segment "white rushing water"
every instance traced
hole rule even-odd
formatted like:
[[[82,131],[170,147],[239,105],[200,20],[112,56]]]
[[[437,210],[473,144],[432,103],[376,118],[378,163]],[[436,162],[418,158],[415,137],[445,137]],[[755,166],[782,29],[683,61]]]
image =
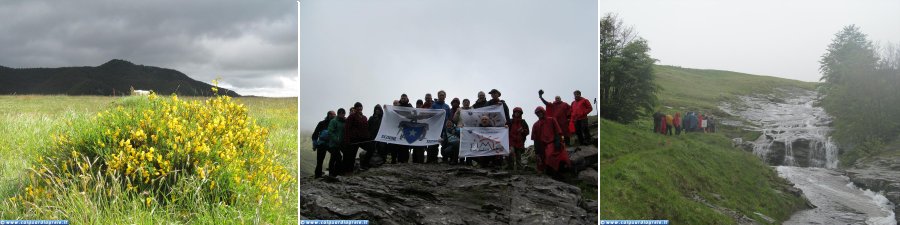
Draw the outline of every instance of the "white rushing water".
[[[742,96],[737,104],[724,104],[719,108],[730,114],[745,119],[749,125],[736,121],[736,125],[763,133],[758,139],[751,141],[753,153],[770,165],[775,165],[779,175],[793,183],[816,208],[795,213],[785,224],[852,224],[897,225],[893,211],[894,205],[881,194],[858,188],[843,174],[834,170],[838,164],[838,149],[829,136],[831,117],[820,107],[813,106],[817,92],[802,90],[782,90],[789,92],[787,99],[780,100],[773,96]]]
[[[780,176],[792,182],[798,188],[802,190],[804,194],[816,208],[802,211],[795,214],[783,224],[859,224],[882,225],[897,225],[894,218],[893,205],[882,194],[860,189],[851,183],[848,178],[833,170],[821,168],[777,166],[776,170]]]
[[[801,159],[796,158],[798,149],[794,149],[795,143],[802,140],[808,142],[808,152],[803,152],[806,158],[803,159],[805,166],[815,167],[836,168],[838,163],[838,150],[836,146],[828,136],[831,129],[828,125],[832,118],[820,107],[815,107],[813,104],[816,98],[816,92],[804,90],[792,90],[791,97],[782,101],[777,100],[772,96],[741,96],[738,104],[724,104],[719,108],[732,115],[743,118],[753,125],[745,127],[762,133],[758,139],[751,142],[753,146],[753,153],[768,163],[774,165],[801,166],[797,164]],[[767,159],[775,147],[784,148],[783,158],[782,162],[772,162]]]

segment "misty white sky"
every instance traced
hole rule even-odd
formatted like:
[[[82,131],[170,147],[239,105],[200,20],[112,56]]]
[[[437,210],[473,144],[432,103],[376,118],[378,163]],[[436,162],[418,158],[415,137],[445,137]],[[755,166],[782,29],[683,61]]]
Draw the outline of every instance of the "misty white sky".
[[[716,69],[779,77],[807,81],[818,81],[820,77],[818,61],[837,32],[847,25],[856,24],[874,42],[899,44],[900,40],[900,0],[852,1],[837,0],[753,1],[720,1],[708,0],[656,1],[640,0],[618,1],[600,0],[600,17],[610,13],[617,13],[626,25],[632,25],[640,36],[648,40],[651,48],[651,56],[659,60],[659,64],[705,69]]]
[[[526,120],[531,124],[536,120],[532,110],[541,104],[537,94],[538,89],[544,89],[548,100],[559,94],[567,103],[573,100],[573,91],[579,89],[591,102],[597,95],[597,1],[583,0],[554,2],[529,0],[481,1],[407,1],[300,1],[300,112],[301,130],[312,130],[328,110],[350,107],[356,101],[363,103],[366,116],[371,116],[374,104],[389,104],[403,93],[408,94],[412,103],[430,93],[436,98],[437,92],[442,89],[448,93],[447,104],[453,97],[468,98],[474,103],[478,91],[500,90],[510,109],[518,106],[523,108]]]

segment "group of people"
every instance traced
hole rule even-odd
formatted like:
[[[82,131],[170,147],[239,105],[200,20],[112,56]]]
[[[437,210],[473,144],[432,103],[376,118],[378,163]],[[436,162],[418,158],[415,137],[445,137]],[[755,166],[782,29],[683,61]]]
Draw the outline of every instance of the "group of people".
[[[680,112],[676,112],[674,115],[661,113],[662,112],[657,112],[652,115],[652,119],[654,123],[654,132],[666,135],[680,135],[682,131],[687,132],[697,132],[712,133],[716,132],[715,123],[715,119],[713,116],[695,112],[687,112],[682,116]]]
[[[324,176],[323,165],[326,154],[331,154],[328,164],[328,176],[335,176],[351,174],[356,170],[356,158],[360,147],[366,152],[360,156],[360,170],[366,170],[370,167],[389,162],[392,164],[409,162],[411,157],[412,163],[439,163],[472,165],[476,163],[481,167],[502,167],[505,160],[507,168],[517,170],[521,165],[521,156],[525,151],[524,141],[530,134],[534,143],[538,171],[543,172],[545,167],[551,168],[553,173],[558,173],[564,167],[571,164],[564,146],[570,143],[570,137],[573,132],[582,146],[593,143],[589,130],[587,116],[593,109],[590,102],[581,96],[581,91],[574,91],[574,100],[570,106],[557,95],[554,102],[549,102],[543,99],[543,90],[539,90],[539,97],[546,107],[537,107],[534,112],[538,119],[530,129],[527,122],[522,119],[523,111],[520,107],[515,107],[511,116],[506,101],[500,99],[502,93],[494,88],[488,92],[492,96],[489,101],[484,92],[478,92],[476,101],[472,105],[469,99],[454,98],[446,105],[446,92],[442,90],[437,93],[437,100],[433,99],[430,93],[425,95],[424,101],[420,99],[416,101],[416,108],[441,109],[446,111],[445,126],[442,131],[440,144],[426,146],[411,146],[380,142],[374,140],[379,130],[384,110],[381,105],[375,105],[372,115],[368,118],[363,114],[364,106],[358,102],[351,106],[349,116],[344,108],[328,112],[325,118],[318,123],[312,135],[313,149],[317,154],[315,173],[316,178]],[[507,122],[503,126],[509,128],[510,154],[506,155],[475,157],[459,157],[461,117],[461,110],[475,109],[492,105],[501,105]],[[393,100],[393,106],[412,107],[406,94],[402,94],[399,100]],[[479,118],[479,126],[490,127],[495,126],[487,116]],[[438,154],[439,149],[442,156],[439,161]]]

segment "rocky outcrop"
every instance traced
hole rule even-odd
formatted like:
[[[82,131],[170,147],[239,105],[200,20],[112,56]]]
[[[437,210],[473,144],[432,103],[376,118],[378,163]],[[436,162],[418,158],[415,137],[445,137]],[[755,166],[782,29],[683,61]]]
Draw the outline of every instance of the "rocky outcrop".
[[[580,188],[540,175],[509,172],[440,164],[390,164],[353,175],[322,179],[302,178],[300,182],[300,213],[302,217],[313,219],[365,219],[377,224],[597,224],[597,201],[583,201]]]
[[[824,167],[827,163],[826,155],[822,154],[825,148],[827,143],[812,139],[804,139],[788,140],[789,142],[772,138],[771,136],[763,135],[761,138],[769,139],[764,141],[758,141],[755,143],[767,143],[765,151],[756,151],[757,154],[761,154],[763,161],[771,165],[788,165],[802,167]],[[754,147],[751,145],[746,148],[752,151]]]
[[[577,179],[596,187],[598,180],[597,174],[598,164],[598,149],[594,146],[575,146],[567,148],[570,150],[569,155],[570,160],[572,163],[572,168],[577,175]]]
[[[900,156],[892,157],[880,157],[876,159],[861,160],[860,162],[856,163],[854,167],[846,169],[845,173],[855,185],[865,189],[869,189],[876,192],[883,192],[883,195],[890,201],[894,203],[900,202]],[[894,211],[895,215],[900,214],[900,207],[895,206]]]

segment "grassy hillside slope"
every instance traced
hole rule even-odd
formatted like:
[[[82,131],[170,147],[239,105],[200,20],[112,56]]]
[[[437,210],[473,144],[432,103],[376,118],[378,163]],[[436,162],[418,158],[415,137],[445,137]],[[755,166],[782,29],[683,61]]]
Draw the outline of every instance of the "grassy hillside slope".
[[[722,101],[730,101],[741,95],[776,93],[776,89],[781,88],[794,87],[811,90],[815,88],[815,83],[793,80],[782,78],[756,75],[720,70],[710,70],[683,68],[675,66],[655,66],[656,83],[662,88],[658,95],[661,106],[686,107],[695,110],[717,111],[717,105]]]
[[[745,216],[761,223],[768,221],[756,213],[775,219],[775,224],[785,220],[795,211],[804,206],[804,200],[787,192],[789,184],[752,154],[733,147],[730,141],[731,136],[754,135],[736,128],[719,127],[723,132],[713,134],[693,133],[670,137],[652,133],[652,122],[648,117],[628,125],[602,119],[600,127],[600,200],[601,219],[668,219],[674,224],[733,224],[739,222],[737,218]],[[657,109],[666,113],[693,111],[707,112],[721,118],[727,116],[716,107],[722,102],[735,101],[739,95],[762,94],[779,94],[774,90],[793,87],[810,90],[814,88],[814,83],[725,71],[691,69],[672,66],[655,66],[656,82],[662,89],[658,95],[660,102]]]
[[[693,133],[672,137],[661,136],[650,131],[602,119],[601,125],[600,181],[601,219],[669,219],[674,224],[733,224],[729,209],[760,221],[764,221],[755,212],[783,221],[803,204],[803,200],[784,191],[788,184],[777,176],[775,172],[751,154],[732,147],[728,139],[721,134],[711,134]],[[717,207],[727,208],[727,210],[718,210],[703,203],[704,201]]]

